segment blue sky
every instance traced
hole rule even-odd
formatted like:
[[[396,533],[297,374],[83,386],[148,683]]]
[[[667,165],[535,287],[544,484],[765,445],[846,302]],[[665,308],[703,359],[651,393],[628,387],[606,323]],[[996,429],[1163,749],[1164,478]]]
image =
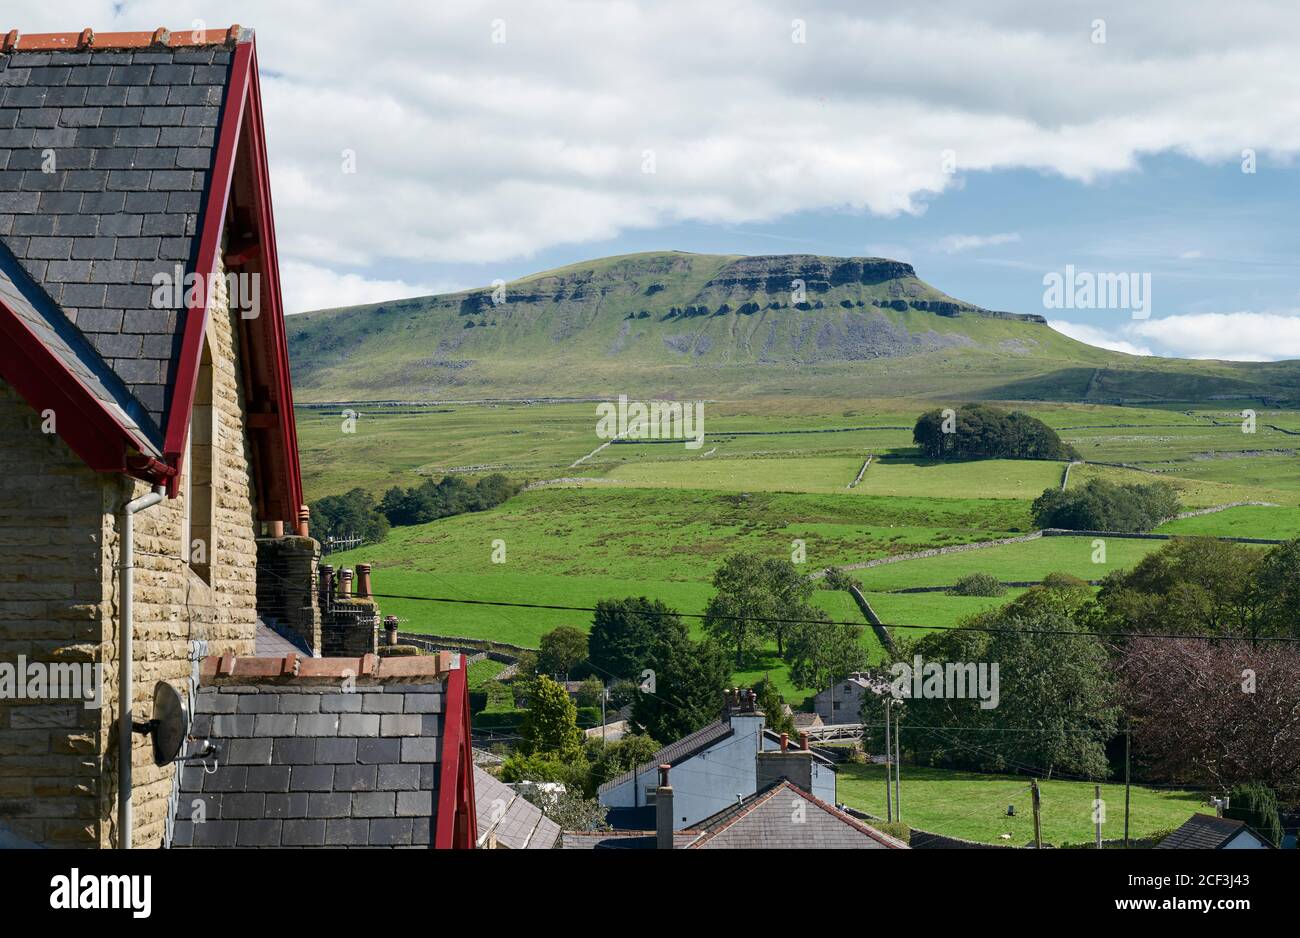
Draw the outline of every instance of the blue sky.
[[[1055,2],[856,0],[459,0],[442,3],[219,0],[66,0],[7,0],[8,21],[21,30],[223,29],[234,21],[257,30],[284,291],[290,311],[357,304],[481,285],[594,257],[645,250],[890,256],[912,262],[923,279],[955,297],[992,308],[1045,313],[1057,328],[1086,341],[1140,353],[1244,359],[1300,358],[1300,284],[1294,258],[1300,185],[1300,19],[1289,5],[1268,0],[1146,0],[1059,0]],[[1123,310],[1043,309],[1044,275],[1078,272],[1150,276],[1151,317],[1138,321]],[[1256,154],[1257,172],[1240,171],[1245,150]]]

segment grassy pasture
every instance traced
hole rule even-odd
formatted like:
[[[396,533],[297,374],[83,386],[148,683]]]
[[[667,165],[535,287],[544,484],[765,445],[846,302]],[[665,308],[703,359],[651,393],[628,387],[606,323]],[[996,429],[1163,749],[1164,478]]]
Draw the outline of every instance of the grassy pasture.
[[[1033,842],[1033,820],[1028,777],[952,771],[903,764],[901,771],[902,819],[913,827],[979,842],[1023,846]],[[1054,845],[1090,843],[1094,836],[1093,806],[1094,782],[1040,778],[1042,831],[1043,842]],[[1131,790],[1130,833],[1135,839],[1176,827],[1207,805],[1202,794],[1187,791],[1150,789],[1134,785]],[[846,804],[880,817],[885,816],[884,765],[841,765],[837,795]],[[1124,827],[1124,785],[1103,783],[1101,797],[1108,811],[1101,830],[1105,840],[1122,839]],[[1005,816],[1008,804],[1016,807],[1016,817]],[[1004,841],[1001,834],[1012,835]]]

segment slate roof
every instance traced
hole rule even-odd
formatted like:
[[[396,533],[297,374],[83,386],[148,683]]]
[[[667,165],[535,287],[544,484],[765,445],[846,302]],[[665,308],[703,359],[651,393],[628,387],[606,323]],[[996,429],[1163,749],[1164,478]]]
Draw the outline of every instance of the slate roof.
[[[291,679],[287,682],[202,686],[196,700],[192,736],[210,739],[220,749],[214,772],[195,762],[183,766],[172,847],[427,847],[432,843],[437,803],[445,684],[355,684],[355,692],[343,692],[339,683],[314,685]],[[195,801],[203,801],[202,822],[194,822]]]
[[[478,840],[478,846],[485,846],[494,839],[499,846],[510,849],[550,849],[555,847],[560,835],[560,827],[544,815],[541,809],[476,765],[474,769],[474,782]]]
[[[621,785],[634,778],[663,764],[676,765],[731,735],[734,731],[727,720],[718,720],[681,739],[662,748],[643,764],[601,785],[597,791],[605,792]]]
[[[1197,813],[1181,826],[1156,845],[1156,849],[1221,849],[1232,839],[1245,830],[1262,843],[1268,843],[1250,828],[1244,821]]]
[[[691,827],[689,831],[699,835],[689,844],[689,849],[907,849],[905,844],[856,820],[783,778],[744,800],[721,811]]]
[[[282,631],[258,618],[256,623],[255,642],[255,652],[258,657],[282,658],[291,654],[313,657],[313,652],[302,639]]]
[[[39,52],[0,53],[0,269],[17,263],[57,306],[99,357],[100,381],[110,384],[109,369],[139,402],[140,421],[154,442],[161,444],[185,310],[154,307],[152,280],[157,273],[192,272],[222,103],[230,73],[231,51],[222,45],[192,47]],[[62,346],[51,346],[67,362],[71,360]],[[86,369],[83,353],[72,356]]]

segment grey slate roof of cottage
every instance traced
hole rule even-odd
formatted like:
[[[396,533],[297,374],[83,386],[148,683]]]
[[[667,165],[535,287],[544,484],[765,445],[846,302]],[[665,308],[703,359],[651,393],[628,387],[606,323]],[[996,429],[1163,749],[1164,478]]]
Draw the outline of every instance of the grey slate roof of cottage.
[[[0,268],[8,271],[15,262],[61,311],[67,322],[49,321],[41,334],[62,333],[70,323],[101,361],[89,364],[83,348],[68,340],[50,347],[73,369],[96,371],[99,384],[110,387],[114,377],[139,401],[138,421],[157,443],[167,415],[185,310],[154,307],[152,282],[157,273],[193,272],[203,206],[214,155],[219,114],[230,72],[231,52],[221,45],[194,47],[0,54]]]
[[[354,692],[344,692],[340,684],[260,683],[201,687],[196,700],[192,736],[209,739],[220,749],[214,771],[201,764],[186,764],[182,772],[171,847],[430,847],[436,816],[445,684],[356,683]]]
[[[737,804],[728,807],[691,827],[690,831],[700,835],[688,847],[694,849],[907,849],[905,844],[862,823],[818,799],[783,778]]]
[[[1268,843],[1243,821],[1198,813],[1158,843],[1155,849],[1220,849],[1245,829],[1262,843]]]
[[[542,811],[515,791],[476,765],[473,770],[478,840],[479,846],[485,846],[494,838],[498,845],[510,849],[550,849],[555,847],[560,835],[560,827],[544,815]]]
[[[643,764],[599,786],[598,792],[606,792],[662,764],[676,765],[733,734],[733,729],[728,720],[718,720],[681,739],[662,748]]]

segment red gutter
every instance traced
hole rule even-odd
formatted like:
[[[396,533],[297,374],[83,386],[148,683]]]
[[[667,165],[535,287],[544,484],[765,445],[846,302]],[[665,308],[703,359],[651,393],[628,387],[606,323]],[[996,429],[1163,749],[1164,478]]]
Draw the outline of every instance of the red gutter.
[[[476,810],[473,777],[472,746],[465,657],[460,654],[457,666],[448,673],[444,714],[438,802],[433,844],[436,849],[473,849],[477,842]]]
[[[200,362],[203,336],[209,309],[209,290],[212,276],[217,268],[222,232],[231,192],[235,159],[246,107],[253,57],[253,40],[238,43],[235,48],[230,79],[219,123],[220,129],[211,177],[211,187],[205,202],[203,222],[194,274],[198,277],[197,291],[187,291],[187,308],[176,377],[164,435],[163,456],[176,472],[168,483],[168,495],[174,497],[177,492]]]

